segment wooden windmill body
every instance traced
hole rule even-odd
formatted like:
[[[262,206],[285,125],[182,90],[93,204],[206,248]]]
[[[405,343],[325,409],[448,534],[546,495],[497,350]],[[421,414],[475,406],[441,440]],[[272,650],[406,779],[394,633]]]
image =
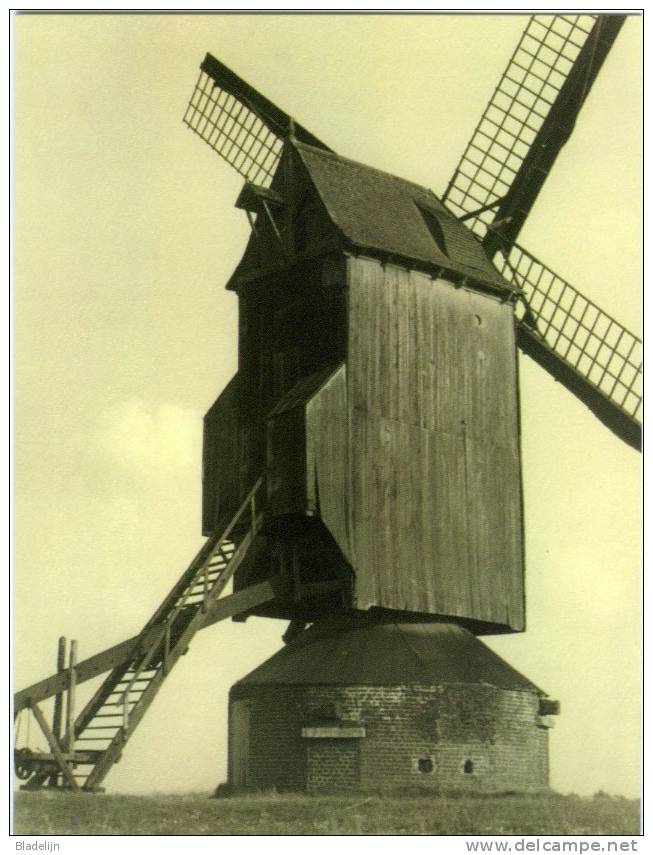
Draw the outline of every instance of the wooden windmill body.
[[[204,463],[204,534],[211,535],[229,518],[260,471],[266,471],[265,510],[274,524],[267,547],[236,573],[236,588],[279,574],[292,594],[291,603],[265,607],[262,613],[311,621],[340,605],[365,610],[373,608],[459,619],[484,632],[524,629],[521,500],[514,308],[515,289],[496,272],[473,237],[428,190],[314,147],[291,140],[269,192],[276,194],[266,213],[251,185],[247,194],[256,223],[245,255],[229,284],[239,296],[239,372],[206,416]],[[344,592],[320,594],[320,585],[332,586],[340,579]]]
[[[624,441],[639,446],[639,341],[514,241],[621,25],[621,18],[582,16],[553,25],[533,18],[441,202],[424,188],[339,156],[208,54],[184,121],[246,179],[236,205],[247,213],[252,229],[244,257],[228,284],[239,299],[239,370],[205,417],[203,470],[203,532],[209,539],[140,634],[16,694],[16,710],[31,708],[41,722],[39,702],[109,670],[109,675],[78,716],[44,729],[52,752],[47,758],[22,754],[17,765],[29,784],[96,790],[117,759],[172,668],[199,629],[225,617],[244,619],[252,614],[290,619],[288,658],[235,689],[232,722],[232,782],[247,787],[248,718],[261,697],[247,693],[271,678],[286,687],[302,653],[323,643],[307,623],[331,627],[343,656],[360,656],[378,627],[417,626],[420,642],[395,629],[379,638],[380,648],[410,650],[424,662],[449,649],[448,667],[422,668],[410,690],[420,693],[429,679],[437,696],[468,680],[472,688],[443,707],[454,726],[432,737],[443,750],[431,756],[415,744],[407,768],[420,783],[449,763],[473,789],[511,788],[514,780],[482,771],[500,759],[471,751],[481,741],[509,744],[515,709],[505,699],[521,691],[532,730],[555,708],[528,680],[482,658],[474,635],[520,632],[525,628],[523,534],[517,346],[563,383]],[[287,721],[306,741],[306,776],[324,760],[322,739],[361,740],[363,724],[311,692],[305,722]],[[483,719],[482,669],[467,665],[483,661],[496,712],[491,739]],[[539,757],[547,746],[540,733],[525,736],[518,750],[536,743]],[[546,761],[538,761],[533,788],[547,785]],[[349,689],[368,686],[365,669],[359,668]],[[463,731],[467,754],[450,757]],[[334,674],[324,676],[324,698],[333,694]],[[345,748],[342,763],[350,769],[352,749]],[[70,770],[86,768],[81,785]],[[234,593],[221,597],[232,578]],[[528,789],[527,774],[515,785]]]

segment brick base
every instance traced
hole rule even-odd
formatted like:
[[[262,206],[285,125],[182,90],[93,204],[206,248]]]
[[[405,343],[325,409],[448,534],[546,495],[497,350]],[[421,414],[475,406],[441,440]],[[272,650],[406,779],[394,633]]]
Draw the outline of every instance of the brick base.
[[[411,791],[495,793],[540,791],[548,787],[548,733],[538,714],[539,696],[534,692],[503,689],[476,684],[370,686],[244,684],[235,685],[230,692],[229,781],[247,781],[247,788],[318,792],[335,791]],[[365,735],[352,738],[308,738],[302,735],[302,728],[349,724],[363,727]],[[247,708],[248,731],[234,727],[234,703]]]

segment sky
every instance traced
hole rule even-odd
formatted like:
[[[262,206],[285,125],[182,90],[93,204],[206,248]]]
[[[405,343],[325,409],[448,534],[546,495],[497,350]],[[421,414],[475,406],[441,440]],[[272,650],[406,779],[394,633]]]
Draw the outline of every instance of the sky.
[[[205,52],[209,50],[340,154],[423,184],[441,195],[526,23],[520,16],[21,15],[14,18],[14,555],[14,670],[17,689],[52,673],[58,636],[78,639],[81,659],[137,633],[200,547],[201,418],[236,369],[237,304],[223,288],[243,252],[249,229],[244,213],[233,208],[242,180],[181,122]],[[638,794],[640,745],[641,457],[602,426],[585,407],[526,357],[520,356],[526,555],[527,632],[485,642],[561,704],[561,714],[550,737],[551,785],[560,792]],[[521,235],[519,242],[637,334],[641,334],[642,19],[628,19]],[[196,635],[106,781],[107,791],[136,793],[210,790],[225,779],[228,688],[282,646],[283,622],[254,618],[243,624],[223,622]]]

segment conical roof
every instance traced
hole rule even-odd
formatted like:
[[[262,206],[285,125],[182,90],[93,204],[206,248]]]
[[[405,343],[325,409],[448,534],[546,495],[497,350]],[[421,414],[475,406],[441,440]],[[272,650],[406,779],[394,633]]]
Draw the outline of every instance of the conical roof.
[[[410,623],[384,622],[366,615],[356,615],[343,618],[329,618],[319,621],[238,682],[236,686],[251,684],[337,685],[406,685],[483,684],[501,688],[544,694],[541,690],[492,651],[467,630],[455,624],[439,623]]]

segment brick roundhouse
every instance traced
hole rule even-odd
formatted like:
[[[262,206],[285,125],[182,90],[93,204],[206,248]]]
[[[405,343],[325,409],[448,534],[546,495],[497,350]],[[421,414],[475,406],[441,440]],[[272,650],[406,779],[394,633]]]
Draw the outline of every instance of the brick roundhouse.
[[[320,621],[240,681],[231,689],[229,719],[229,783],[236,789],[332,792],[356,791],[369,792],[425,790],[437,793],[468,792],[496,793],[541,791],[548,786],[548,715],[557,708],[541,691],[463,628],[452,624],[381,623],[370,616]]]

